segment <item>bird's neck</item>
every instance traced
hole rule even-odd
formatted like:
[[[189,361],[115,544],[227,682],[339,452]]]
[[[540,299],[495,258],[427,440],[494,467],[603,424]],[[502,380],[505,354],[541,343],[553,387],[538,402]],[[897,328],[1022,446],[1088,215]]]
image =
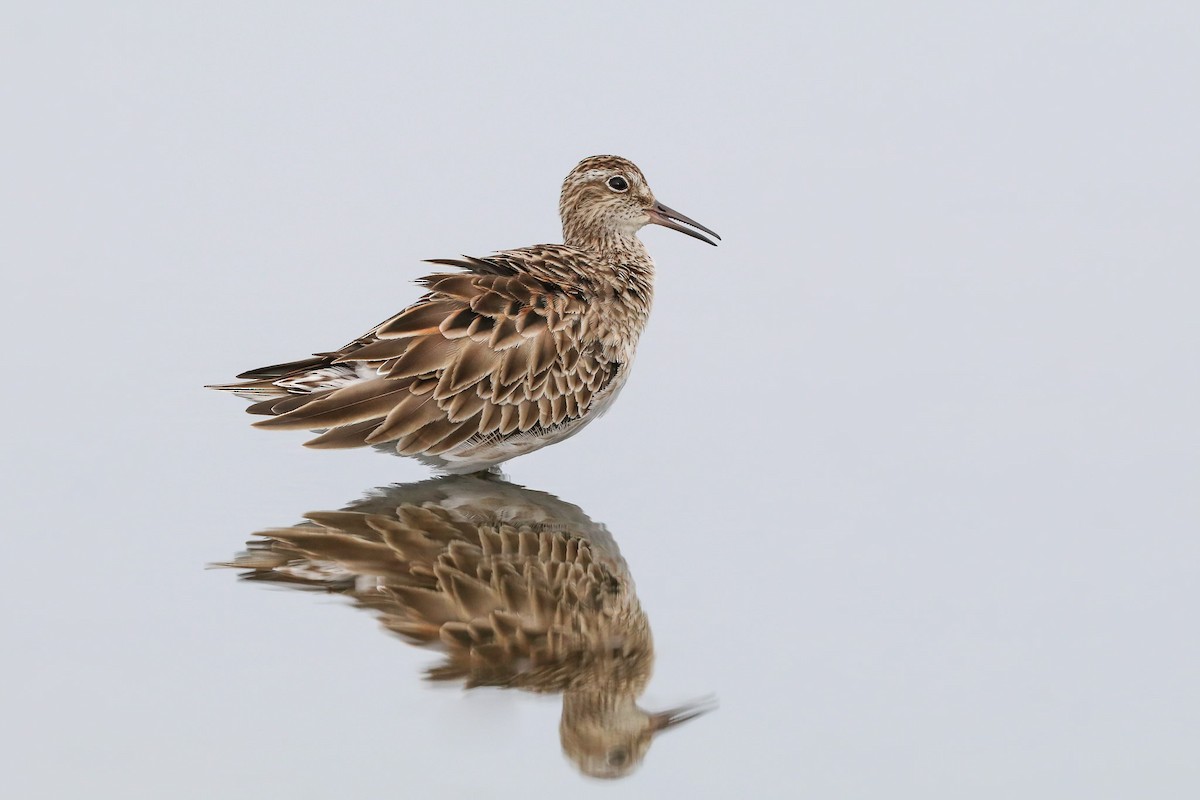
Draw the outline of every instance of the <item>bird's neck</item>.
[[[649,261],[650,259],[645,247],[635,232],[606,227],[586,226],[564,223],[563,231],[564,241],[566,245],[602,255],[608,260],[630,262]]]
[[[645,685],[636,686],[609,686],[601,688],[572,686],[563,693],[563,717],[569,720],[573,718],[604,719],[612,720],[624,717],[636,717],[638,709],[635,701]]]

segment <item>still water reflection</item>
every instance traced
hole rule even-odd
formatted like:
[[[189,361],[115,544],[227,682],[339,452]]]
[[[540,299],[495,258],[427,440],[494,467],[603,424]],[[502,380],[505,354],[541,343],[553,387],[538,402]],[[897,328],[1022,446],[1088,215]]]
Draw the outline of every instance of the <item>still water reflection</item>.
[[[563,695],[560,737],[564,753],[586,775],[607,778],[626,777],[641,763],[655,735],[710,709],[711,701],[649,713],[636,704],[652,673],[653,645],[649,622],[639,603],[629,571],[610,533],[578,508],[555,497],[488,475],[446,477],[377,489],[342,510],[308,513],[304,524],[262,531],[229,566],[243,569],[242,579],[341,593],[378,617],[385,628],[413,644],[438,648],[445,658],[426,673],[431,681],[459,681],[467,688],[492,686]]]

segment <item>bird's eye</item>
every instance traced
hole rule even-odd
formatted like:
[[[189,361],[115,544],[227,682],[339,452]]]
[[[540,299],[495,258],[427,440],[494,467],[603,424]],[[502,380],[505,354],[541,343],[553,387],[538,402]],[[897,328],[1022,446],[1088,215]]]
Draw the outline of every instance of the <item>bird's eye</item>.
[[[607,182],[608,187],[614,191],[619,192],[627,191],[629,187],[628,181],[623,177],[618,175],[610,178]]]
[[[610,766],[617,767],[623,767],[626,763],[628,759],[628,751],[622,747],[616,747],[609,751],[607,755],[607,761]]]

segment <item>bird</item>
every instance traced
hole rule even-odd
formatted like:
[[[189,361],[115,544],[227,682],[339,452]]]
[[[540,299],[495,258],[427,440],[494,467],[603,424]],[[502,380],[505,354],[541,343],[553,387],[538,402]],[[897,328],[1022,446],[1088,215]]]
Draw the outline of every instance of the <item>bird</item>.
[[[625,383],[653,302],[654,264],[637,233],[648,224],[662,225],[715,246],[718,234],[657,200],[640,168],[620,156],[602,155],[583,159],[565,178],[558,201],[564,242],[501,250],[484,257],[429,259],[426,263],[455,269],[427,275],[419,281],[427,291],[417,301],[339,349],[240,373],[239,382],[212,386],[254,400],[248,413],[267,416],[255,427],[318,431],[306,446],[331,449],[368,446],[414,458],[445,473],[477,473],[571,436],[606,411]]]
[[[384,628],[412,644],[440,649],[443,659],[426,671],[427,680],[462,683],[468,689],[487,686],[563,695],[559,732],[563,752],[583,774],[600,778],[627,777],[642,763],[655,736],[716,707],[711,697],[655,713],[636,704],[651,675],[655,652],[649,622],[638,600],[630,571],[609,531],[578,508],[547,493],[528,489],[491,474],[444,476],[420,482],[381,487],[339,511],[311,512],[303,524],[260,531],[241,555],[220,565],[242,569],[242,579],[340,594],[376,615]]]

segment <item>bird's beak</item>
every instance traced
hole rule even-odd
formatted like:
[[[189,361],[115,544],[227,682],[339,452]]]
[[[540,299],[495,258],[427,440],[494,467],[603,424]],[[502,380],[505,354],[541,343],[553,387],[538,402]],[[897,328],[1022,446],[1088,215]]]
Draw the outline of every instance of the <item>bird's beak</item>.
[[[682,214],[659,202],[655,202],[653,206],[646,209],[652,223],[657,224],[681,232],[705,242],[716,247],[716,243],[700,233],[683,226],[690,226],[721,240],[720,236],[710,229]]]
[[[717,706],[715,698],[710,697],[651,715],[650,720],[650,728],[655,734],[714,710]]]

